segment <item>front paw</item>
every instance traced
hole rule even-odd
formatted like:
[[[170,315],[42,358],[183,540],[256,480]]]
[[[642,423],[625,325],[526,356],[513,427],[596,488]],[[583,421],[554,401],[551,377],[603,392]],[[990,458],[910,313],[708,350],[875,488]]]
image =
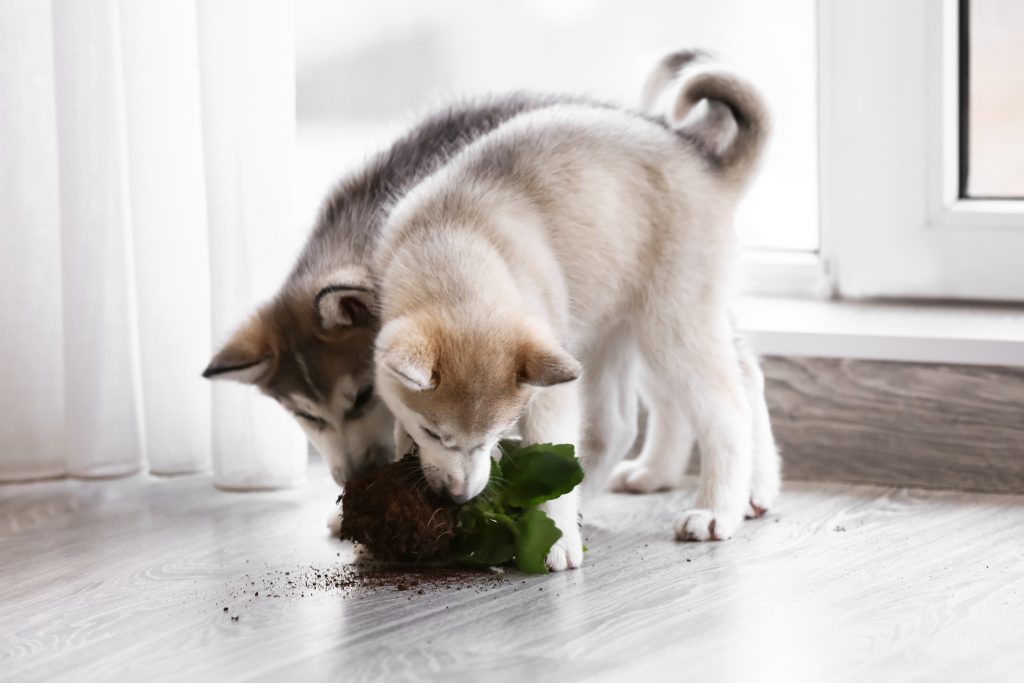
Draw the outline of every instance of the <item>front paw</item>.
[[[694,509],[685,512],[675,527],[675,536],[678,541],[716,541],[725,540],[732,537],[741,522],[741,515],[716,513],[708,509]]]
[[[577,568],[582,565],[583,557],[583,548],[582,539],[578,531],[573,534],[564,534],[550,549],[545,561],[547,568],[551,571],[560,571]]]
[[[666,474],[637,460],[627,460],[617,464],[612,473],[609,485],[612,491],[641,494],[674,488],[673,483]]]

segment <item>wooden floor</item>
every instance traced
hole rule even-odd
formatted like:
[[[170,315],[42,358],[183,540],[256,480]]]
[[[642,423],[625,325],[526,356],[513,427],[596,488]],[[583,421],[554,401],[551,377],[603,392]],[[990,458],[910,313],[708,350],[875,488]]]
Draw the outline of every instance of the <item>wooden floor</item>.
[[[326,536],[322,521],[336,491],[319,467],[306,488],[287,492],[238,494],[216,491],[205,477],[87,482],[56,482],[0,487],[0,680],[31,680],[312,680],[581,681],[585,680],[858,681],[1019,680],[1024,667],[1024,497],[897,490],[794,482],[769,518],[746,524],[731,542],[681,545],[671,540],[670,524],[689,494],[604,496],[585,509],[588,558],[582,570],[536,578],[507,573],[470,587],[403,591],[384,587],[330,590],[287,587],[286,580],[353,560],[352,547]]]

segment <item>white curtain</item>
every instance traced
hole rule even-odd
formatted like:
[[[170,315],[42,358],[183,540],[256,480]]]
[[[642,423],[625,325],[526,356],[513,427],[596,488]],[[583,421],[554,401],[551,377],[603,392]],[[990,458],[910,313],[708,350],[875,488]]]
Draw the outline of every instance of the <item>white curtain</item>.
[[[98,477],[126,475],[143,470],[164,475],[212,469],[216,485],[226,488],[270,488],[297,485],[305,477],[306,449],[302,434],[280,408],[251,389],[227,383],[209,384],[199,376],[216,345],[282,279],[300,237],[290,209],[294,126],[294,67],[291,6],[286,0],[52,0],[0,0],[0,362],[0,482],[57,476]]]

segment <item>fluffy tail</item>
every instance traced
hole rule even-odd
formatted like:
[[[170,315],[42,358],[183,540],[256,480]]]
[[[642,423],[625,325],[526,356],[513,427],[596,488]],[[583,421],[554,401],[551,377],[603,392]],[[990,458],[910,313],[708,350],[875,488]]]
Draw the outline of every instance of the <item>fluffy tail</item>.
[[[747,80],[718,64],[707,53],[697,50],[681,50],[663,57],[648,77],[642,92],[642,107],[645,113],[663,120],[678,134],[690,141],[721,175],[734,184],[745,185],[756,169],[770,132],[770,119],[767,108],[760,94]]]

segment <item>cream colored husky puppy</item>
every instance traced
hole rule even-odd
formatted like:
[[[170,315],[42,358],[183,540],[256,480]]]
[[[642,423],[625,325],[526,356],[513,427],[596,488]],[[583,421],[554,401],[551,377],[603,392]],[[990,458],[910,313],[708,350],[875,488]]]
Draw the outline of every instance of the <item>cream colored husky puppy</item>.
[[[272,300],[260,306],[231,336],[210,362],[203,375],[211,380],[233,380],[253,385],[289,410],[328,464],[332,476],[339,485],[368,468],[393,460],[393,417],[373,391],[373,343],[378,327],[371,261],[388,203],[435,170],[462,147],[507,120],[527,111],[558,103],[582,101],[568,96],[515,93],[505,96],[470,99],[444,108],[425,118],[386,149],[344,178],[326,199],[315,226],[292,271]],[[332,512],[329,523],[336,529],[340,517]]]
[[[397,203],[385,224],[376,262],[382,327],[375,344],[376,388],[397,419],[396,438],[400,450],[412,438],[418,445],[427,482],[462,502],[480,493],[488,480],[490,453],[499,438],[517,425],[525,442],[581,442],[580,374],[598,376],[622,357],[635,357],[640,391],[650,412],[646,440],[631,475],[662,487],[681,477],[694,437],[702,453],[701,483],[695,508],[682,513],[675,531],[681,540],[728,539],[748,512],[766,509],[777,489],[778,464],[774,446],[757,456],[764,395],[754,389],[747,356],[736,343],[727,313],[736,247],[732,215],[758,160],[767,132],[767,116],[760,97],[747,82],[690,52],[664,59],[647,92],[669,105],[667,123],[611,109],[560,105],[520,115],[471,144]],[[583,561],[576,492],[544,505],[563,534],[546,561],[553,571],[577,566]]]

